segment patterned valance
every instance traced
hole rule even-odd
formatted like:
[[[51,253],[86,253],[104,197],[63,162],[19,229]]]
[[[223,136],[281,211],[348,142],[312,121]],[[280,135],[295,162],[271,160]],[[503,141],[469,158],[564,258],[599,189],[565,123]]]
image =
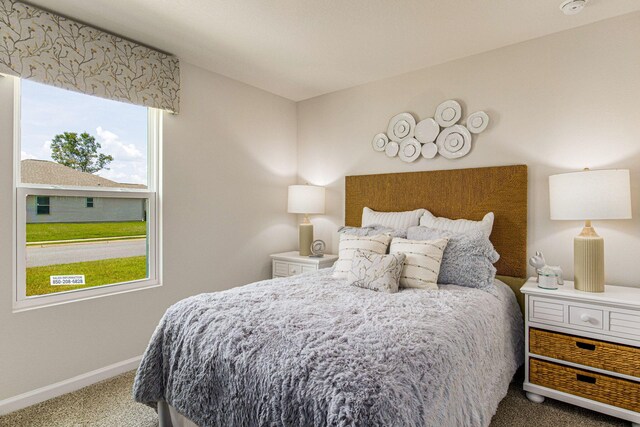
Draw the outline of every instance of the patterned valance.
[[[0,0],[0,72],[87,94],[124,102],[167,110],[175,113],[179,112],[180,75],[178,58],[130,41],[95,28],[14,0]]]

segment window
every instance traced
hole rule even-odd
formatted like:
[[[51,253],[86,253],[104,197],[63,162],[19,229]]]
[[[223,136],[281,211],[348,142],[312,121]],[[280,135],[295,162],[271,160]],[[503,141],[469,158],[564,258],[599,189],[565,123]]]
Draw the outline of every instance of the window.
[[[39,215],[49,215],[50,213],[50,197],[43,196],[40,196],[36,197],[36,214]]]
[[[14,308],[19,310],[158,285],[160,281],[160,235],[158,201],[159,164],[158,160],[162,113],[158,110],[94,97],[16,78],[15,156],[16,218],[16,280]]]

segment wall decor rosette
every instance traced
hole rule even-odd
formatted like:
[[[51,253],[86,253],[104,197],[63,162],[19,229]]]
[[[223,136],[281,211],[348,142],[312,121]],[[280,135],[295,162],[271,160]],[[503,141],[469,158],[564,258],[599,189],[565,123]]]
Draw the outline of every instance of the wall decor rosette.
[[[375,135],[371,143],[374,151],[383,152],[389,157],[397,157],[406,162],[412,162],[418,159],[421,154],[423,158],[430,159],[434,158],[439,154],[448,159],[456,159],[466,156],[471,150],[473,135],[483,132],[489,124],[489,116],[483,111],[479,111],[472,114],[466,119],[466,126],[458,123],[462,117],[462,107],[456,100],[447,100],[438,105],[434,117],[425,119],[416,123],[415,117],[410,113],[400,113],[391,118],[387,128],[387,133],[379,133]]]
[[[175,113],[179,112],[180,70],[178,58],[92,27],[15,0],[0,0],[0,72],[26,79],[113,100],[166,110]]]

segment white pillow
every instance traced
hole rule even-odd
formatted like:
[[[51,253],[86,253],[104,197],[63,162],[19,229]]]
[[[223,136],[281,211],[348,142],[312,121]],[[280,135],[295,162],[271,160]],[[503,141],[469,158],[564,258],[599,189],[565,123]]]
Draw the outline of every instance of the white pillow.
[[[347,282],[350,285],[381,292],[394,293],[398,292],[400,277],[403,269],[405,258],[405,254],[396,254],[384,255],[368,253],[364,253],[357,251],[354,257],[351,268],[348,273]]]
[[[448,238],[443,238],[423,241],[394,238],[391,243],[390,254],[395,254],[404,253],[406,256],[400,280],[400,286],[404,288],[433,289],[438,289],[437,281],[444,252],[448,242]]]
[[[361,236],[345,234],[340,234],[339,251],[339,258],[334,265],[333,277],[338,278],[347,278],[348,273],[351,268],[353,259],[357,250],[365,253],[386,254],[388,245],[391,240],[391,236],[385,234],[381,234],[373,236]]]
[[[394,229],[406,231],[409,227],[419,225],[420,217],[427,211],[424,209],[417,209],[412,211],[396,212],[378,212],[364,206],[362,217],[362,227],[373,225],[380,225]]]
[[[479,230],[488,238],[490,237],[494,221],[494,216],[493,212],[487,213],[481,221],[477,221],[462,219],[453,220],[445,217],[437,217],[427,210],[426,210],[420,219],[420,226],[428,227],[440,230],[450,231],[456,233],[464,233]]]

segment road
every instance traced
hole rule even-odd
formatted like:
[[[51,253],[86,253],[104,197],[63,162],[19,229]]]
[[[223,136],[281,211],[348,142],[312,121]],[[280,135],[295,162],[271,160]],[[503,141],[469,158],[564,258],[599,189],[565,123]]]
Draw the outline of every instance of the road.
[[[45,266],[49,265],[91,261],[114,258],[119,258],[139,256],[146,254],[146,239],[101,242],[66,244],[39,246],[31,246],[27,247],[27,267]]]

